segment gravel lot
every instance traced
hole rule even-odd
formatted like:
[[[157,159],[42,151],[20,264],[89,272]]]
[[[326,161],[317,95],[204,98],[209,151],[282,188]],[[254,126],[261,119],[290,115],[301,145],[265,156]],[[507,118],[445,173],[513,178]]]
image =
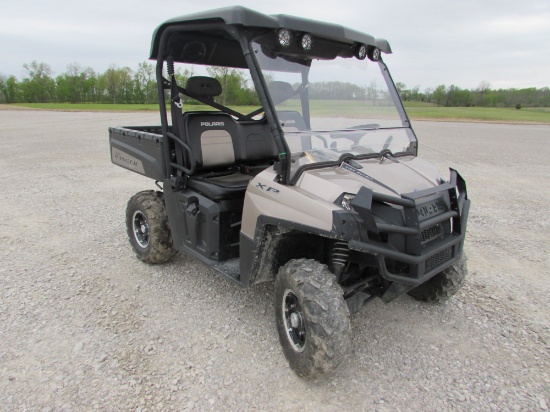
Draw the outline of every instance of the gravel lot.
[[[352,317],[354,339],[351,357],[329,381],[304,383],[289,369],[279,345],[274,320],[271,283],[242,290],[184,255],[163,266],[148,266],[135,259],[126,238],[124,216],[126,201],[137,191],[154,188],[154,182],[110,164],[107,126],[158,123],[158,114],[76,113],[4,110],[0,112],[0,174],[2,178],[0,217],[0,409],[10,411],[105,410],[233,410],[398,411],[487,410],[538,411],[550,408],[549,326],[550,322],[550,206],[550,126],[415,122],[422,156],[444,170],[448,165],[458,169],[468,182],[472,207],[466,248],[469,258],[470,277],[464,289],[446,305],[427,305],[405,296],[389,305],[377,300]]]

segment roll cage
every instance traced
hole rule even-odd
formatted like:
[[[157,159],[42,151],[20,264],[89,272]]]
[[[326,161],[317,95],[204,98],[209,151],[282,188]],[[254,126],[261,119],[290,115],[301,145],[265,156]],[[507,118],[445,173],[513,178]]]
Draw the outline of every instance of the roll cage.
[[[157,61],[156,68],[159,102],[167,101],[165,90],[170,89],[171,93],[172,129],[168,123],[166,104],[160,104],[162,135],[169,144],[163,145],[167,178],[176,181],[194,173],[194,168],[184,166],[172,158],[171,145],[191,154],[191,149],[177,132],[177,124],[181,116],[180,93],[225,112],[240,120],[248,120],[264,112],[279,155],[275,165],[281,184],[294,184],[290,173],[291,155],[275,106],[281,102],[280,98],[272,96],[251,47],[252,40],[261,43],[262,51],[276,55],[284,54],[285,59],[299,61],[307,67],[307,59],[333,59],[337,57],[353,58],[364,50],[392,53],[387,41],[337,25],[284,15],[265,15],[240,6],[199,13],[169,20],[158,27],[153,35],[150,58]],[[174,62],[180,63],[248,69],[262,107],[250,113],[243,114],[215,102],[213,98],[196,96],[177,84],[174,74]],[[285,29],[295,36],[312,35],[321,46],[305,52],[297,43],[283,50],[278,38],[279,32]],[[291,95],[284,96],[284,101],[299,94],[306,126],[310,125],[309,103],[307,97],[307,73],[300,87]],[[402,119],[409,124],[395,87],[391,87],[390,92]],[[384,74],[388,83],[394,85],[387,67]],[[168,70],[169,80],[164,77],[165,64]],[[379,64],[385,67],[384,63],[379,59]]]

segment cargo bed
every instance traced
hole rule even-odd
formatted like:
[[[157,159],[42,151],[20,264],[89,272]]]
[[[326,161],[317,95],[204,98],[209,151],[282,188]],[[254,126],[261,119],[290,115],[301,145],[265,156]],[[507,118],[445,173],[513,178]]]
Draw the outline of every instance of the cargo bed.
[[[129,170],[156,180],[162,181],[166,174],[163,150],[164,140],[162,133],[161,126],[124,126],[122,127],[113,127],[109,128],[109,139],[111,151],[111,159],[113,163]]]

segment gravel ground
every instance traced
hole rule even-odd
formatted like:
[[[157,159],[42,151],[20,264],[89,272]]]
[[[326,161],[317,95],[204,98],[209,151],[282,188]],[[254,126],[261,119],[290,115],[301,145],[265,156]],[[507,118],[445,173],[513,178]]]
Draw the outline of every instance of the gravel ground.
[[[0,409],[9,411],[106,410],[242,410],[489,411],[547,411],[550,405],[549,329],[550,199],[550,126],[420,122],[414,124],[420,139],[420,154],[441,168],[456,167],[468,182],[472,206],[466,247],[471,275],[462,291],[445,305],[427,305],[405,296],[390,304],[374,301],[351,319],[354,335],[351,356],[332,379],[314,383],[303,382],[289,369],[279,345],[274,320],[271,283],[242,290],[184,255],[163,266],[147,266],[133,256],[125,235],[124,212],[127,200],[137,191],[154,188],[153,182],[110,164],[106,127],[127,124],[158,124],[157,114],[70,113],[33,111],[0,111],[0,174],[3,179],[0,212]]]

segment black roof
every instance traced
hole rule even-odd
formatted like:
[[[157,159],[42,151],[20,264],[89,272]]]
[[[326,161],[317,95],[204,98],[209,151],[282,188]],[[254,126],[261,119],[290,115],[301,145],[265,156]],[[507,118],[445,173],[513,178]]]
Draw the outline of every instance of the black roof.
[[[266,15],[241,6],[232,6],[191,14],[170,19],[158,26],[153,35],[150,58],[156,59],[161,35],[164,29],[169,26],[190,23],[224,23],[228,25],[240,25],[248,27],[271,29],[287,28],[287,29],[310,33],[315,36],[351,44],[360,43],[377,47],[384,53],[392,53],[389,43],[383,39],[377,39],[370,35],[339,25],[281,14],[275,15]]]

